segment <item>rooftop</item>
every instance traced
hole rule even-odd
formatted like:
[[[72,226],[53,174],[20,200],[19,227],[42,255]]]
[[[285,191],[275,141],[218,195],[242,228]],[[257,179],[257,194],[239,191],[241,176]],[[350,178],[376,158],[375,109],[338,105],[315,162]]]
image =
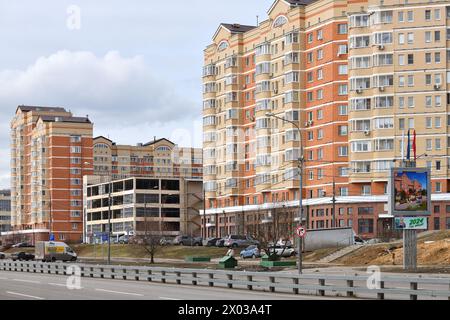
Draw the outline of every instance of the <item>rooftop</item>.
[[[20,110],[24,112],[34,111],[53,112],[68,112],[64,109],[66,108],[58,107],[52,107],[34,106],[27,106],[22,105],[18,106],[17,110]]]
[[[88,117],[68,117],[48,116],[41,116],[40,118],[45,122],[57,122],[76,123],[91,123],[91,122]]]

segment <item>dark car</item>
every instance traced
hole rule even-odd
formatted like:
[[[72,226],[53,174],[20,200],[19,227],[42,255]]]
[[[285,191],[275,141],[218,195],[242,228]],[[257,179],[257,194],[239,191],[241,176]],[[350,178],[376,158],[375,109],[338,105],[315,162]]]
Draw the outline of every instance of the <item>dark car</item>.
[[[6,257],[6,255],[4,253],[0,252],[0,260],[3,259],[7,258]]]
[[[209,247],[216,246],[216,242],[221,239],[219,238],[208,238],[203,241],[203,246]]]
[[[24,260],[27,261],[34,260],[35,258],[35,256],[33,254],[24,252],[17,252],[19,253],[15,253],[11,254],[11,259],[14,261],[18,260],[20,261]]]

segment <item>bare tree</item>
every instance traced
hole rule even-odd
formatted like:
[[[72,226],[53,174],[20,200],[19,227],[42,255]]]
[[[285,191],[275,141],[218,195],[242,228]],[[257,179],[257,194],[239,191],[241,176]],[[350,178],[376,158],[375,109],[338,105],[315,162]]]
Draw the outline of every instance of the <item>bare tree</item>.
[[[270,261],[274,261],[279,260],[284,253],[287,247],[288,243],[288,230],[286,227],[286,223],[288,223],[288,215],[284,211],[284,206],[283,208],[282,213],[280,209],[275,209],[271,212],[271,216],[265,215],[261,216],[258,214],[257,224],[256,229],[257,227],[256,237],[260,244],[260,250],[264,250]],[[279,240],[282,240],[282,251],[277,254],[276,249],[277,244]]]

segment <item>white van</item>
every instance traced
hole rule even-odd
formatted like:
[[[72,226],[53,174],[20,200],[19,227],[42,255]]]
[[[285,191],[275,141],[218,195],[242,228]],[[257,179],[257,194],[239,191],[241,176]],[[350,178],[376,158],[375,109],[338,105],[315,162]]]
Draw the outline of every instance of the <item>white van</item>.
[[[62,242],[46,241],[48,242],[38,242],[35,247],[35,259],[44,262],[49,262],[64,261],[62,262],[71,261],[77,261],[77,255],[72,248],[67,245],[66,243]]]

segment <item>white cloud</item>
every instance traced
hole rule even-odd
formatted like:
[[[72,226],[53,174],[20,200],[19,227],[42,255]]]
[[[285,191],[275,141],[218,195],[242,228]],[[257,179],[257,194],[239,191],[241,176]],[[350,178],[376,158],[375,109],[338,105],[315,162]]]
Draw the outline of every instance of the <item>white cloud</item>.
[[[108,52],[101,58],[90,52],[82,51],[75,52],[67,51],[60,51],[47,57],[41,57],[35,63],[24,70],[10,70],[0,71],[0,102],[2,118],[0,133],[2,137],[9,137],[8,123],[18,105],[64,106],[78,116],[88,115],[95,125],[95,134],[102,135],[109,134],[113,140],[123,143],[134,143],[152,139],[155,134],[160,138],[163,134],[169,137],[174,130],[181,128],[192,130],[192,122],[201,119],[201,106],[189,98],[181,98],[177,90],[177,82],[174,78],[170,86],[165,79],[156,76],[141,56],[125,58],[115,51]],[[0,166],[0,183],[4,182],[5,168],[3,162]],[[0,149],[6,149],[9,143],[8,139],[0,139]]]

